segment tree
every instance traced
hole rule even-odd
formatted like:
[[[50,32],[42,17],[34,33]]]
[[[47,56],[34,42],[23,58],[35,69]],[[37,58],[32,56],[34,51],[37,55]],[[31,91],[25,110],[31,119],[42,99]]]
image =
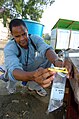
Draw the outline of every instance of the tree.
[[[44,36],[43,37],[46,43],[49,44],[50,44],[51,36],[47,33],[42,35]]]
[[[45,34],[43,35],[45,36],[43,36],[45,40],[51,40],[51,36],[47,33]]]
[[[40,17],[41,18],[45,8],[49,5],[53,4],[54,0],[0,0],[0,10],[3,9],[4,9],[4,11],[0,13],[0,18],[3,18],[5,22],[7,17],[12,19],[13,18],[18,17],[28,19],[34,20],[39,22],[40,21]]]

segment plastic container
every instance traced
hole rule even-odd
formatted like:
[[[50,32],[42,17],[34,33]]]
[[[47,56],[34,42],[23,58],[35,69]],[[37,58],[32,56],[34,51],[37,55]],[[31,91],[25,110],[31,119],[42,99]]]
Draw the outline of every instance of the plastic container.
[[[35,34],[39,36],[42,36],[43,32],[44,25],[38,22],[30,20],[23,19],[23,20],[25,23],[28,29],[28,33],[31,34]]]

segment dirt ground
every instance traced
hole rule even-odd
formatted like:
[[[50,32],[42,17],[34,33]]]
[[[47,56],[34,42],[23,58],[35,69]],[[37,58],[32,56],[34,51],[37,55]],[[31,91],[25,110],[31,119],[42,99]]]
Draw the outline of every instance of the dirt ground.
[[[45,97],[41,97],[38,95],[33,91],[32,92],[28,91],[27,86],[26,88],[19,85],[17,85],[17,89],[15,94],[8,94],[8,93],[5,87],[7,85],[2,81],[0,81],[0,119],[64,119],[63,116],[65,114],[64,111],[64,107],[62,107],[59,109],[53,112],[48,114],[46,113],[48,106],[50,94],[50,88],[48,88],[46,89],[48,93],[49,94]]]
[[[66,118],[62,115],[66,114],[64,112],[64,106],[63,106],[59,109],[53,112],[48,114],[46,113],[48,106],[50,94],[50,91],[51,87],[46,89],[48,93],[49,94],[45,97],[41,97],[38,95],[33,91],[32,92],[28,91],[27,86],[26,88],[18,84],[17,87],[16,93],[14,94],[8,94],[7,90],[6,89],[6,83],[5,83],[2,81],[0,81],[0,119],[64,119]],[[3,51],[2,49],[5,45],[5,43],[0,42],[0,66],[3,62],[4,64],[4,62],[3,58],[4,60]]]

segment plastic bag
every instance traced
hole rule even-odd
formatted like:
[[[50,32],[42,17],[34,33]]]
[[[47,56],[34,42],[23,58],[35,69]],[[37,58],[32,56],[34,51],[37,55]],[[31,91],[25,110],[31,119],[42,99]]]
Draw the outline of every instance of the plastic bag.
[[[63,105],[63,101],[65,90],[66,78],[66,74],[58,72],[57,72],[53,81],[51,91],[49,103],[47,113],[51,112],[57,109]]]

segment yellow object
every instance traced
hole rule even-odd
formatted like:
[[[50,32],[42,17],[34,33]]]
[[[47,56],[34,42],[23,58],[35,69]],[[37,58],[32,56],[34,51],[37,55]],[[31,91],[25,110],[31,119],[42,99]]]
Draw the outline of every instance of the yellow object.
[[[0,75],[2,75],[4,73],[0,71]]]
[[[54,68],[48,68],[48,70],[53,71],[59,72],[67,74],[68,72],[66,68],[56,67],[52,67]]]

